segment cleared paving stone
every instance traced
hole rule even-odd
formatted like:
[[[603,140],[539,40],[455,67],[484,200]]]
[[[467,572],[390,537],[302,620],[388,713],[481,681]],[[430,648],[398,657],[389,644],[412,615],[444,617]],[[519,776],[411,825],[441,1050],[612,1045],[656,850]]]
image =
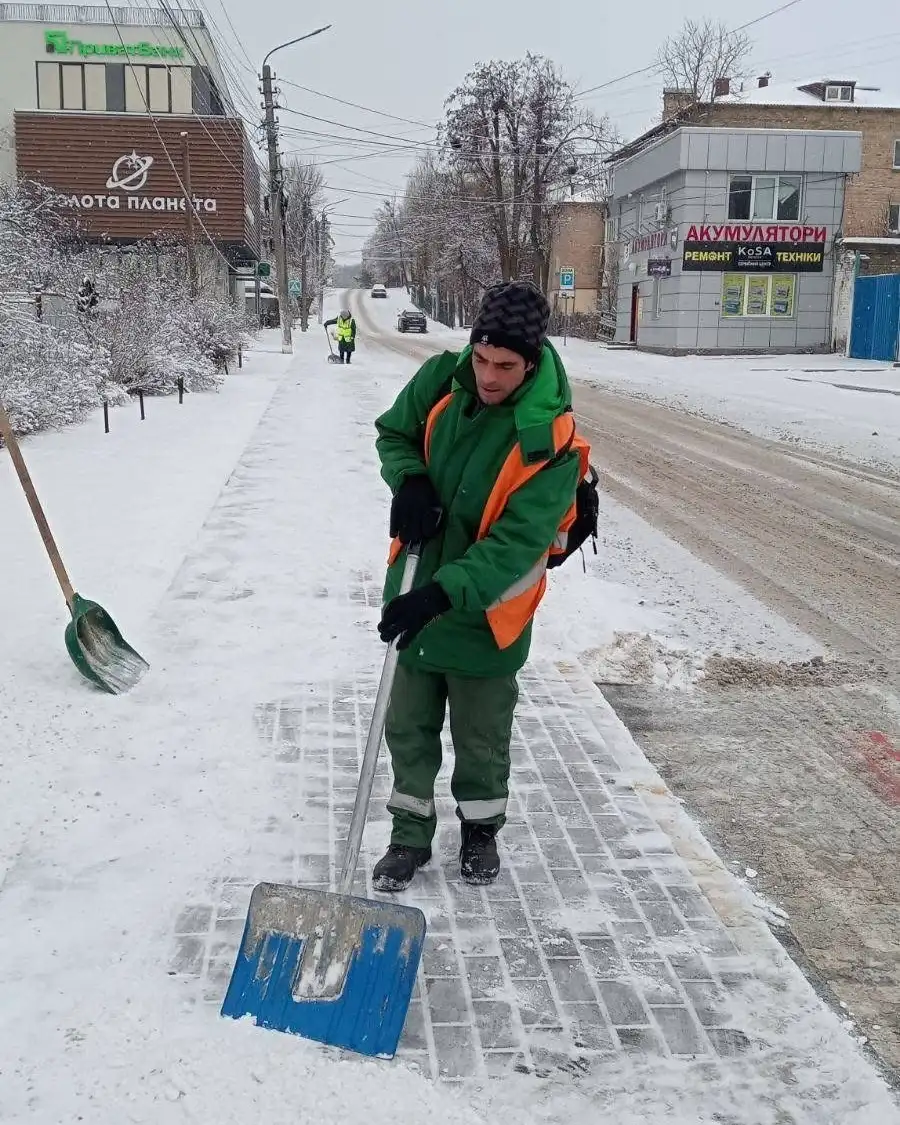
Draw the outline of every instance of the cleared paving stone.
[[[671,1054],[691,1056],[709,1053],[710,1048],[685,1007],[653,1007],[651,1011],[662,1032]]]
[[[548,961],[548,966],[556,986],[560,999],[564,1002],[590,1002],[594,1000],[595,996],[589,975],[580,959],[571,960],[556,960]]]
[[[620,981],[610,980],[598,980],[596,984],[612,1024],[619,1026],[635,1026],[648,1025],[650,1021],[649,1016],[636,987]]]
[[[439,1026],[433,1026],[433,1033],[438,1075],[443,1078],[462,1078],[471,1077],[477,1073],[477,1060],[474,1036],[472,1028],[467,1026]]]
[[[513,1048],[519,1046],[519,1037],[513,1026],[512,1007],[510,1003],[495,1001],[480,1000],[473,1003],[473,1008],[481,1045],[483,1049]]]
[[[432,978],[425,976],[425,995],[433,1023],[452,1024],[469,1022],[469,1007],[465,989],[461,978]]]

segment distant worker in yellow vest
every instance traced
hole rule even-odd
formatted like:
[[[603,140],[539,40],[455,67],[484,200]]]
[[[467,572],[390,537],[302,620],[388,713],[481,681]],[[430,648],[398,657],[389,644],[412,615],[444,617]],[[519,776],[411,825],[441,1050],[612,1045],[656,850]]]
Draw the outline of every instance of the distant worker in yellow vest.
[[[324,325],[326,330],[334,325],[335,330],[334,336],[338,344],[338,352],[342,364],[350,364],[353,352],[355,352],[357,328],[355,320],[348,309],[342,309],[336,318],[326,321]]]
[[[445,352],[428,360],[376,423],[382,474],[393,493],[390,522],[392,545],[379,632],[383,642],[398,641],[399,661],[385,727],[395,780],[388,806],[394,820],[389,850],[374,868],[374,886],[381,891],[402,891],[431,856],[436,825],[434,783],[442,762],[441,735],[448,703],[455,759],[451,787],[461,825],[460,870],[463,880],[475,884],[493,883],[501,869],[496,837],[505,820],[509,791],[511,730],[518,697],[517,674],[528,657],[533,617],[546,588],[546,572],[587,539],[587,531],[576,542],[579,480],[589,473],[588,447],[576,432],[569,385],[561,359],[546,339],[550,310],[543,293],[528,282],[507,282],[487,289],[473,323],[470,345],[459,353]],[[412,592],[399,595],[406,544],[425,543]]]

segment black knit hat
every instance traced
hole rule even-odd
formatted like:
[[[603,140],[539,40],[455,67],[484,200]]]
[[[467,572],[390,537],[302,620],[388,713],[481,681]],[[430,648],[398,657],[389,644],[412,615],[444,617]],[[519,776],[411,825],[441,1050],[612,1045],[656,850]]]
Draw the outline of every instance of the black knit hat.
[[[550,314],[550,307],[543,293],[532,283],[523,280],[497,283],[486,290],[474,320],[470,338],[472,344],[481,343],[506,348],[522,356],[528,362],[537,364],[546,335]]]

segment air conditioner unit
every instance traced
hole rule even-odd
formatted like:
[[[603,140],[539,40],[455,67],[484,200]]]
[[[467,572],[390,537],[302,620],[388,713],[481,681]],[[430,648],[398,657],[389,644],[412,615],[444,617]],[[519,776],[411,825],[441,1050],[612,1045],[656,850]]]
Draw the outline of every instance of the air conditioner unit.
[[[664,202],[656,203],[655,212],[655,217],[656,221],[662,223],[667,220],[669,212],[668,204]]]

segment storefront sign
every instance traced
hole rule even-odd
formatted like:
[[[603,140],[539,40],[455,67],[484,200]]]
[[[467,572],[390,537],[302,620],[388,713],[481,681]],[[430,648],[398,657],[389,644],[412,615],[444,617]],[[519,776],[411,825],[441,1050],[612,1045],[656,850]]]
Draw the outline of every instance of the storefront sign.
[[[752,272],[783,273],[822,272],[824,266],[825,242],[711,242],[688,240],[684,244],[682,267],[684,271]]]
[[[82,236],[126,243],[148,238],[185,237],[187,217],[194,213],[193,233],[198,240],[212,239],[236,258],[256,260],[259,246],[259,178],[249,142],[240,119],[217,118],[214,131],[197,119],[174,115],[110,114],[34,112],[17,111],[15,117],[17,175],[51,186],[66,204]],[[191,198],[185,199],[184,133],[187,137],[191,168]]]
[[[629,256],[665,247],[669,241],[669,232],[665,230],[659,230],[654,232],[636,237],[627,244],[626,255]]]
[[[125,209],[137,211],[186,211],[186,200],[184,195],[119,195],[96,193],[65,195],[66,206],[81,210],[98,209],[116,210]],[[134,150],[129,154],[122,155],[116,159],[105,185],[108,190],[118,190],[131,193],[140,191],[146,186],[150,169],[155,161],[152,155],[140,156]],[[192,201],[193,209],[198,212],[215,213],[217,209],[216,197],[201,197],[193,196]]]
[[[664,278],[671,276],[671,259],[667,257],[665,258],[652,258],[648,259],[647,270],[649,277]]]
[[[721,243],[825,243],[827,239],[827,230],[825,226],[771,224],[767,225],[751,224],[733,224],[705,225],[691,225],[686,236],[686,242]]]
[[[132,44],[112,43],[89,43],[69,38],[67,31],[47,29],[44,33],[45,51],[49,54],[71,55],[78,54],[81,58],[95,56],[107,58],[120,56],[124,57],[178,59],[184,58],[185,52],[183,48],[172,46],[160,46],[144,41]]]

